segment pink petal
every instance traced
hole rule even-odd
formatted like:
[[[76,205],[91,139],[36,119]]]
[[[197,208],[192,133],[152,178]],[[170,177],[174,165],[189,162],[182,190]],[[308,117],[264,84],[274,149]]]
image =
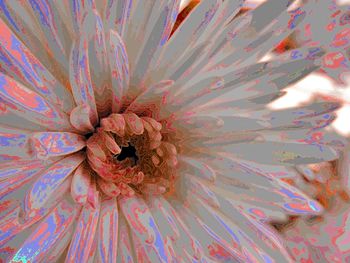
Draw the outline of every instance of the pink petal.
[[[27,216],[30,216],[40,210],[44,205],[57,190],[60,186],[65,180],[76,168],[85,158],[82,154],[78,153],[61,160],[57,162],[45,171],[41,173],[28,191],[26,195],[25,200],[24,211]]]
[[[8,195],[26,185],[34,176],[39,174],[44,171],[45,168],[48,164],[41,163],[37,161],[27,161],[29,162],[24,162],[17,167],[17,164],[10,162],[13,166],[0,169],[0,199],[4,198]]]
[[[23,256],[30,262],[35,262],[40,261],[49,254],[50,254],[55,245],[61,241],[61,239],[70,228],[74,221],[75,215],[77,212],[77,207],[73,206],[66,201],[61,201],[54,209],[46,218],[41,221],[37,227],[32,233],[24,242],[12,259],[11,262],[22,262]]]
[[[97,262],[116,262],[117,258],[118,244],[118,213],[117,202],[115,198],[110,198],[112,199],[107,199],[102,201],[100,215],[99,224],[97,232],[98,241],[97,254]]]
[[[2,126],[0,126],[0,162],[13,160],[16,161],[23,159],[32,159],[34,155],[30,152],[29,141],[30,136],[28,131],[13,129]]]
[[[112,108],[113,112],[118,112],[122,106],[123,100],[124,95],[125,97],[125,92],[129,86],[129,66],[128,57],[125,46],[122,39],[117,32],[111,30],[109,34],[109,42],[110,40],[109,46],[110,46],[109,50],[110,64],[112,80],[112,91],[113,95],[112,100]]]
[[[45,159],[58,156],[67,155],[78,151],[82,149],[86,145],[84,137],[73,133],[65,132],[36,132],[31,137],[33,147],[36,154],[37,158],[41,159]]]
[[[165,44],[170,34],[178,13],[180,2],[180,0],[162,1],[156,0],[154,4],[156,8],[151,9],[148,20],[146,20],[145,29],[141,34],[145,36],[143,43],[135,52],[131,50],[129,51],[135,53],[135,59],[134,61],[135,65],[131,67],[131,88],[129,89],[131,97],[138,94],[144,90],[143,83],[141,83],[145,80],[149,68],[149,64],[153,61],[157,61],[161,53],[161,49]],[[136,12],[132,18],[139,23],[143,21],[137,17]]]
[[[102,20],[97,10],[93,9],[89,9],[87,12],[86,17],[84,17],[82,24],[82,33],[86,34],[87,38],[89,67],[91,79],[92,84],[94,92],[97,109],[100,116],[106,116],[111,110],[111,83],[108,56],[109,55],[106,46],[105,33]]]
[[[94,127],[92,123],[91,122],[90,117],[92,113],[90,108],[88,105],[84,104],[76,107],[71,111],[70,116],[70,121],[73,127],[79,131],[86,133],[92,132],[94,131]]]
[[[119,204],[128,223],[132,231],[137,237],[140,241],[142,245],[145,249],[147,253],[147,257],[158,262],[168,262],[168,256],[165,248],[163,239],[147,205],[145,203],[141,198],[137,197],[127,198],[127,197],[119,200]]]
[[[133,5],[132,0],[108,0],[108,5],[106,6],[105,13],[106,32],[107,32],[111,29],[115,30],[121,36],[123,36],[125,28],[127,25],[128,20],[132,3]]]
[[[73,96],[75,101],[77,105],[88,105],[91,109],[89,118],[92,125],[94,126],[97,124],[98,120],[97,110],[96,106],[94,93],[91,79],[89,62],[88,49],[87,50],[88,41],[84,35],[74,42],[71,52],[70,57],[70,81],[72,88]]]
[[[72,240],[70,244],[68,253],[66,259],[65,263],[81,262],[85,262],[89,259],[89,255],[93,246],[95,235],[97,229],[98,221],[100,210],[100,205],[99,203],[95,209],[87,207],[89,206],[84,206],[81,212]]]
[[[125,219],[120,212],[119,217],[119,226],[118,241],[117,258],[117,262],[124,263],[132,263],[137,261],[134,258],[134,257],[130,241],[130,233],[128,225],[125,220]]]
[[[22,116],[31,121],[38,124],[48,128],[48,129],[67,130],[73,129],[69,122],[68,116],[63,112],[56,106],[51,104],[43,97],[37,93],[25,87],[18,82],[0,73],[0,92],[1,98],[8,107],[10,111]]]
[[[73,176],[71,186],[71,193],[73,200],[82,205],[86,203],[88,198],[88,194],[91,182],[91,175],[89,171],[83,166],[85,165],[80,165],[76,170]]]
[[[13,33],[9,27],[0,19],[0,30],[2,33],[0,37],[0,52],[3,56],[0,59],[2,65],[2,69],[8,76],[20,81],[21,81],[27,85],[41,96],[45,97],[50,102],[62,107],[65,112],[69,112],[72,108],[74,103],[68,90],[59,82],[51,74],[17,37]],[[2,60],[6,58],[6,60]]]

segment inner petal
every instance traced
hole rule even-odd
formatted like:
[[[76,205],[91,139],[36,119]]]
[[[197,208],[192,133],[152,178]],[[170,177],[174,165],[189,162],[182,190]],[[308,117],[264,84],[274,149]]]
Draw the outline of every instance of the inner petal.
[[[113,114],[100,120],[100,127],[96,128],[95,133],[87,137],[87,157],[92,176],[96,177],[101,192],[108,196],[143,194],[162,194],[170,191],[176,177],[177,153],[176,147],[162,136],[162,124],[149,117],[140,117],[133,113],[124,113],[122,114]]]

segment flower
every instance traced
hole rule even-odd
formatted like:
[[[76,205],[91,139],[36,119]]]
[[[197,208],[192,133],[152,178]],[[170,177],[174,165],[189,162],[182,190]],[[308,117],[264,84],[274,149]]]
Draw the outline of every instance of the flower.
[[[305,218],[293,219],[282,231],[286,241],[288,249],[296,262],[348,262],[350,259],[350,249],[348,240],[349,236],[349,230],[348,226],[350,218],[350,209],[349,205],[350,201],[349,172],[349,148],[347,147],[337,162],[332,164],[326,163],[318,165],[314,165],[310,168],[305,167],[301,171],[307,179],[307,182],[301,180],[298,187],[308,188],[308,193],[313,193],[312,196],[318,199],[324,206],[327,212],[323,216]]]
[[[302,47],[283,54],[268,62],[258,62],[262,56],[309,19],[316,4],[322,7],[326,2],[311,1],[298,9],[290,10],[291,0],[270,0],[251,11],[238,15],[242,1],[201,1],[172,33],[180,0],[133,1],[129,0],[92,1],[7,1],[0,3],[0,107],[1,111],[0,128],[0,259],[9,262],[180,262],[288,262],[292,260],[281,239],[268,223],[272,220],[283,220],[289,215],[316,215],[322,213],[322,206],[285,181],[296,173],[294,166],[336,159],[340,141],[329,137],[322,131],[334,118],[338,103],[322,102],[291,109],[271,111],[264,106],[284,93],[280,90],[319,68],[328,46]]]

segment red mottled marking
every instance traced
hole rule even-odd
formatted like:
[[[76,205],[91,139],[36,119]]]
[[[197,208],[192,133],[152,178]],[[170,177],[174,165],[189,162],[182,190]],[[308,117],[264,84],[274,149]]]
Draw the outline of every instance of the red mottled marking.
[[[346,59],[342,52],[332,52],[330,53],[329,53],[323,58],[324,66],[330,68],[339,68],[341,65]]]
[[[48,227],[47,223],[46,223],[39,229],[37,229],[37,232],[33,235],[32,239],[33,238],[34,240],[40,238],[41,235],[47,231]]]
[[[12,40],[13,34],[6,24],[0,18],[0,30],[1,34],[0,37],[1,45],[5,47],[6,49],[10,51],[12,56],[14,56],[17,60],[21,61],[21,53],[14,49],[12,49]]]
[[[332,42],[332,46],[336,47],[340,47],[350,43],[350,28],[346,28],[340,31],[340,32],[336,34],[334,41]]]
[[[253,213],[261,218],[266,218],[266,214],[261,210],[257,209],[251,209],[252,213]]]
[[[208,246],[209,254],[213,257],[217,258],[230,259],[231,257],[231,255],[220,245],[216,243],[212,243],[212,244]]]
[[[27,105],[33,108],[38,108],[39,104],[37,100],[36,94],[28,89],[21,89],[15,82],[10,79],[7,79],[8,83],[8,85],[4,85],[3,87],[8,94],[12,97],[17,100],[21,103],[25,105]]]

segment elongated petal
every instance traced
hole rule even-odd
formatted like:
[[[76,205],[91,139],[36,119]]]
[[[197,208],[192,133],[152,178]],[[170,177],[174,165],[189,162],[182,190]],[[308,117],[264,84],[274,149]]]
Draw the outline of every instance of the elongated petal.
[[[109,39],[110,43],[109,47],[110,65],[112,81],[112,106],[113,112],[118,112],[123,102],[123,98],[126,94],[126,90],[128,89],[129,83],[129,62],[128,57],[125,46],[123,41],[117,32],[111,30],[109,33]]]
[[[6,243],[12,238],[33,225],[45,217],[63,198],[69,188],[70,180],[67,180],[56,190],[57,194],[53,196],[42,206],[40,210],[35,210],[29,213],[29,216],[26,215],[23,210],[23,203],[20,208],[16,206],[5,215],[1,218],[0,231],[0,246],[2,246]]]
[[[180,251],[180,256],[184,252],[190,258],[193,260],[200,260],[205,254],[204,249],[199,241],[194,234],[187,226],[176,211],[174,207],[168,201],[161,197],[160,196],[160,201],[166,211],[168,211],[173,220],[174,225],[176,226],[179,231],[179,238],[176,240],[174,240],[175,246],[178,251]]]
[[[28,130],[33,131],[41,131],[46,128],[43,127],[45,126],[40,126],[40,125],[29,120],[24,116],[17,115],[15,112],[11,111],[9,106],[0,98],[0,106],[2,110],[0,121],[0,125],[3,126],[7,126],[16,129]]]
[[[42,221],[41,221],[36,229],[24,242],[24,243],[12,259],[11,262],[22,262],[23,257],[24,258],[29,261],[33,261],[33,262],[41,260],[47,255],[51,253],[51,249],[55,246],[69,229],[74,221],[75,215],[77,212],[77,208],[71,205],[67,201],[63,201],[57,205],[53,211]]]
[[[204,247],[208,249],[206,254],[212,259],[217,260],[222,259],[228,261],[235,261],[242,262],[243,258],[241,257],[236,243],[229,243],[221,237],[212,229],[207,225],[199,218],[188,212],[188,209],[182,206],[177,202],[171,202],[176,208],[176,210],[181,217],[192,231],[193,235],[199,240],[200,240]]]
[[[119,213],[119,224],[118,243],[117,262],[126,263],[132,263],[137,261],[134,257],[131,245],[130,236],[130,231],[127,223],[122,215],[122,213]]]
[[[150,112],[154,118],[158,119],[162,114],[164,118],[164,116],[170,112],[162,112],[163,105],[167,104],[169,99],[169,92],[174,82],[171,80],[164,80],[151,86],[137,97],[129,106],[126,111],[138,113]]]
[[[1,126],[0,127],[0,162],[5,161],[25,159],[32,159],[33,157],[32,153],[30,152],[29,139],[30,136],[28,132],[29,131],[13,129]]]
[[[205,30],[211,21],[214,16],[220,5],[220,1],[214,0],[205,0],[201,1],[183,22],[165,46],[163,50],[159,68],[165,68],[170,66],[170,64],[174,65],[175,60],[179,59],[184,53],[184,49],[188,48],[192,44],[198,39]]]
[[[91,183],[91,176],[88,169],[82,165],[80,165],[76,170],[73,176],[72,180],[71,189],[71,193],[73,200],[82,205],[86,204],[86,203],[88,199],[89,190]]]
[[[179,157],[180,165],[184,166],[181,168],[183,172],[186,172],[195,176],[197,176],[206,180],[213,181],[215,180],[216,176],[215,171],[209,166],[205,163],[197,159],[184,156]]]
[[[45,203],[50,199],[51,195],[54,195],[56,191],[64,181],[76,168],[84,159],[84,156],[78,153],[69,157],[67,157],[59,161],[43,172],[41,174],[28,191],[26,195],[25,202],[24,212],[28,215],[28,213],[33,213],[40,210]]]
[[[96,125],[98,120],[97,112],[94,94],[93,88],[91,80],[90,71],[88,51],[88,41],[87,36],[82,36],[80,39],[75,41],[71,50],[70,59],[70,82],[72,86],[72,89],[75,102],[79,105],[83,104],[89,105],[91,110],[90,115],[90,120],[93,125]]]
[[[60,31],[65,28],[64,24],[63,24],[55,5],[46,0],[40,0],[38,1],[29,1],[29,2],[34,14],[38,19],[39,24],[44,34],[51,51],[54,55],[54,57],[67,71],[68,59],[68,45],[65,45],[65,41],[63,34],[67,32]]]
[[[52,76],[52,75],[40,62],[27,48],[13,33],[4,22],[0,20],[1,35],[0,53],[1,54],[0,59],[2,66],[2,70],[9,76],[28,85],[29,88],[31,88],[40,95],[45,97],[47,100],[60,106],[67,112],[72,109],[73,101],[67,89]]]
[[[3,20],[11,29],[16,35],[22,43],[24,43],[33,54],[50,72],[53,72],[66,84],[67,77],[64,63],[62,63],[62,58],[64,61],[64,55],[60,51],[58,54],[51,51],[50,44],[43,31],[41,25],[46,23],[40,20],[30,4],[30,0],[22,3],[15,1],[9,1],[7,0],[2,2],[0,8],[1,10],[0,15]],[[61,29],[64,28],[60,25],[56,25]],[[45,15],[39,17],[44,19]],[[35,5],[35,1],[31,2]],[[38,8],[38,11],[42,8]]]
[[[108,0],[107,2],[107,6],[105,10],[105,24],[106,32],[109,32],[111,29],[116,31],[121,36],[125,35],[124,34],[125,28],[129,18],[131,6],[134,4],[132,0]]]
[[[66,250],[67,249],[72,238],[73,232],[74,227],[75,229],[75,223],[73,223],[68,231],[66,231],[63,235],[60,240],[50,252],[50,254],[47,258],[48,261],[51,262],[57,262],[60,258],[61,260]],[[76,215],[75,220],[77,217]]]
[[[139,238],[142,245],[147,252],[148,259],[152,262],[168,262],[168,256],[165,249],[164,245],[164,241],[162,236],[147,206],[142,199],[137,197],[131,198],[124,198],[119,200],[119,204],[128,223],[131,229],[135,235]]]
[[[208,182],[203,181],[195,176],[187,174],[185,174],[181,176],[182,184],[179,188],[187,189],[189,192],[186,194],[193,194],[197,196],[206,202],[210,205],[214,207],[219,207],[219,203],[216,197],[216,194],[207,186]]]
[[[98,242],[97,247],[97,262],[106,262],[111,263],[116,262],[118,250],[117,251],[118,243],[118,213],[117,202],[115,198],[110,198],[112,199],[107,199],[102,201],[100,214],[99,225],[97,231]]]
[[[33,147],[36,154],[37,158],[41,159],[45,159],[51,157],[66,155],[76,152],[85,147],[85,141],[84,137],[73,133],[63,132],[38,132],[33,134],[31,138]]]
[[[320,214],[323,210],[322,206],[306,196],[297,189],[289,185],[282,182],[271,187],[271,189],[264,189],[252,187],[243,187],[238,184],[231,183],[228,181],[217,181],[215,187],[211,187],[213,191],[218,194],[233,200],[255,200],[259,202],[275,205],[279,206],[286,211],[293,214]],[[250,197],[250,192],[254,192],[256,196],[259,196],[259,198],[255,197]]]
[[[179,0],[173,0],[159,1],[157,0],[154,4],[146,25],[144,34],[145,40],[142,46],[138,49],[136,58],[135,63],[135,67],[131,67],[132,76],[131,83],[135,88],[131,89],[129,93],[137,95],[143,89],[140,87],[140,83],[144,78],[148,70],[150,61],[155,60],[160,55],[161,49],[166,42],[171,32],[171,29],[174,23],[177,16],[180,2]]]
[[[30,90],[14,80],[0,73],[0,91],[1,99],[8,106],[10,111],[14,112],[15,114],[24,116],[29,120],[33,122],[37,123],[50,129],[68,130],[72,127],[69,123],[68,116],[55,106],[50,104],[49,102],[37,93]]]
[[[80,214],[74,234],[71,242],[69,248],[65,263],[66,262],[68,263],[73,262],[87,262],[92,248],[97,228],[100,211],[100,202],[95,209],[88,206],[84,206]]]
[[[89,70],[92,84],[94,92],[94,96],[96,103],[97,110],[99,114],[104,116],[110,112],[111,108],[111,100],[110,95],[111,91],[110,87],[111,87],[110,71],[109,67],[108,56],[109,56],[108,51],[106,44],[105,33],[102,20],[99,13],[95,9],[91,9],[87,11],[86,16],[83,21],[83,33],[87,35],[88,55]]]
[[[150,197],[150,198],[147,203],[154,218],[161,232],[164,237],[168,237],[172,240],[175,240],[179,238],[180,234],[179,230],[171,213],[164,204],[164,199],[162,198]]]
[[[338,157],[335,151],[327,146],[313,145],[309,145],[293,143],[263,142],[254,142],[256,143],[241,144],[237,144],[224,147],[222,148],[233,153],[239,158],[269,164],[278,164],[291,165],[313,163],[332,160],[336,159]]]
[[[16,169],[12,167],[1,169],[0,192],[0,199],[2,199],[13,192],[19,189],[28,183],[34,176],[43,171],[46,165],[41,163],[35,162],[28,162],[21,167]],[[12,163],[14,166],[15,167],[15,163]]]

